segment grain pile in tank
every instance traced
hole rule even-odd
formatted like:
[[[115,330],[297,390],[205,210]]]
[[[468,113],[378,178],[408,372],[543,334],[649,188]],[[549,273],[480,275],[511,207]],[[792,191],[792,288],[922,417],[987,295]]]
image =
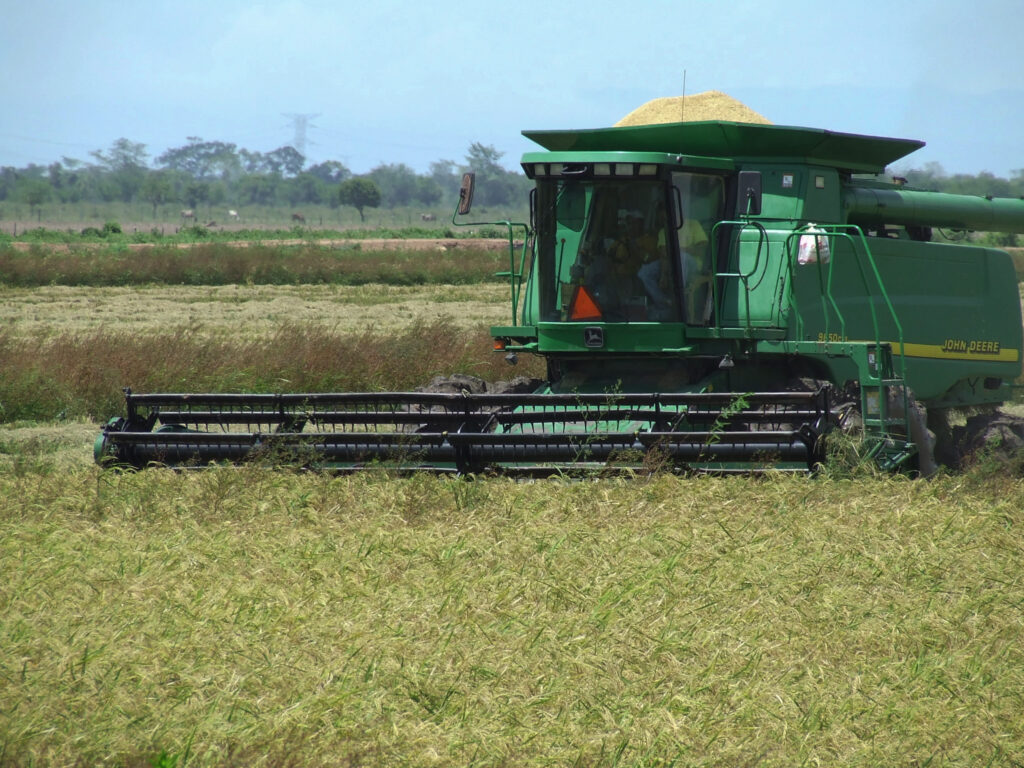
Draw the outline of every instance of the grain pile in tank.
[[[649,101],[631,112],[615,124],[616,127],[714,120],[745,123],[772,124],[766,118],[735,99],[719,91],[708,91],[688,96],[663,97]]]

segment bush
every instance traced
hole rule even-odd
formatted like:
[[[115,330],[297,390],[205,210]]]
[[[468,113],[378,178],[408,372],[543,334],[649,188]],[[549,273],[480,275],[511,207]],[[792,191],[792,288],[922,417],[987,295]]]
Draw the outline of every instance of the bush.
[[[209,229],[203,225],[195,224],[181,230],[181,234],[190,237],[202,239],[208,238],[211,234]]]

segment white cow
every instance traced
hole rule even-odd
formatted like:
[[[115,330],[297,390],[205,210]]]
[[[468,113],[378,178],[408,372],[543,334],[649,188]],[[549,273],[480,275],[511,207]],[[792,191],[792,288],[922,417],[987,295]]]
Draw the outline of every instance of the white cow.
[[[228,214],[229,218],[233,221],[239,221],[239,215],[237,211],[233,210],[228,210]]]
[[[190,209],[183,209],[180,213],[182,220],[195,220],[195,214],[194,210]]]

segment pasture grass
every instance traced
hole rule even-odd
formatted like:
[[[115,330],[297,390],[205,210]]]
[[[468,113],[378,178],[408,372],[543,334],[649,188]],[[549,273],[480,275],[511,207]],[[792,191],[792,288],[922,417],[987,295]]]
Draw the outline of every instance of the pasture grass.
[[[139,335],[187,326],[195,334],[231,334],[240,339],[272,334],[284,323],[325,325],[341,333],[358,333],[370,329],[400,333],[415,325],[432,322],[445,317],[460,328],[475,331],[497,324],[508,324],[511,314],[507,284],[482,283],[470,285],[399,286],[376,284],[354,286],[340,285],[119,286],[101,287],[59,286],[5,289],[0,302],[0,326],[13,336],[34,338],[37,342],[60,335],[120,331]]]
[[[657,476],[624,480],[518,483],[506,479],[313,475],[255,468],[120,473],[70,465],[40,450],[35,462],[0,478],[0,765],[423,765],[644,765],[1015,766],[1024,758],[1024,598],[1021,478],[990,467],[926,482],[879,476],[727,478]]]
[[[126,230],[115,219],[99,227],[86,227],[80,230],[70,227],[41,226],[22,230],[18,235],[0,230],[0,243],[21,243],[78,245],[177,244],[255,242],[301,239],[313,241],[320,239],[340,239],[356,241],[367,238],[455,238],[461,232],[463,236],[469,236],[469,229],[455,229],[450,226],[350,228],[338,227],[317,228],[297,225],[275,228],[192,224],[169,229],[164,227],[139,228],[137,224]],[[499,230],[473,230],[473,237],[494,237],[502,234]]]
[[[358,233],[381,231],[403,232],[416,231],[444,231],[451,221],[455,201],[450,205],[366,209],[363,219],[354,208],[346,206],[304,205],[297,211],[292,207],[226,204],[220,205],[203,205],[195,210],[195,224],[211,232],[257,230],[267,232],[300,230],[304,231],[335,230]],[[158,207],[155,216],[152,206],[146,203],[106,203],[46,204],[34,210],[26,204],[8,199],[0,203],[0,241],[6,236],[19,239],[32,236],[40,230],[81,237],[81,230],[92,227],[102,231],[107,222],[117,222],[122,234],[133,236],[158,234],[167,237],[192,226],[180,216],[183,204],[168,204]],[[476,205],[471,220],[485,219],[489,221],[524,221],[528,216],[525,197],[518,204],[488,208]],[[298,227],[292,212],[300,212],[305,217],[305,226]],[[422,213],[435,214],[435,223],[424,222]],[[237,210],[240,219],[234,221],[227,212],[231,207]],[[478,225],[472,225],[479,230],[487,229]]]
[[[55,248],[37,244],[26,250],[0,245],[0,285],[9,287],[66,286],[120,286],[149,284],[198,286],[241,284],[295,285],[302,284],[362,285],[374,282],[395,285],[507,283],[507,278],[496,278],[495,273],[509,268],[507,249],[488,249],[469,245],[441,252],[433,250],[362,250],[358,241],[352,240],[350,244],[326,246],[311,242],[288,245],[255,242],[243,248],[231,243],[198,244],[188,247],[164,244],[137,250],[122,246]]]

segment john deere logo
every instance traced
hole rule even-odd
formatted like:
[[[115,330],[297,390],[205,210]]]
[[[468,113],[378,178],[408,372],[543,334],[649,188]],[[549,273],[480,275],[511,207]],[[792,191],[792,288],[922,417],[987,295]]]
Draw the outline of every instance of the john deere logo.
[[[585,327],[583,333],[584,343],[587,348],[600,348],[604,346],[604,335],[602,327]]]

